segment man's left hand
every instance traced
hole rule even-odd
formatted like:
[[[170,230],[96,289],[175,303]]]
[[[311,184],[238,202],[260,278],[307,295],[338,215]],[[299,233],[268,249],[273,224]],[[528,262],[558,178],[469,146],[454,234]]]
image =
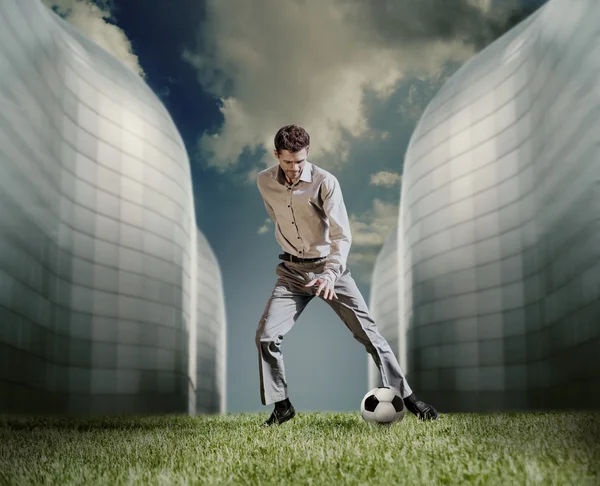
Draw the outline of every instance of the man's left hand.
[[[328,279],[322,278],[315,278],[304,286],[307,287],[319,285],[316,294],[318,297],[320,293],[323,289],[323,298],[331,300],[333,298],[338,298],[334,290],[334,285]]]

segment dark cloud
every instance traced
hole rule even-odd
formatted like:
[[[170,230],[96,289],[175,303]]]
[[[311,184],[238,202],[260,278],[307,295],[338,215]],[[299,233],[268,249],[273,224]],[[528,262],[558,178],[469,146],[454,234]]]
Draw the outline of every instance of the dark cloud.
[[[474,45],[477,50],[481,50],[485,47],[520,23],[536,11],[541,6],[530,4],[506,9],[501,13],[494,17],[490,17],[484,28],[479,32],[475,32],[465,40]]]
[[[396,44],[400,47],[423,42],[438,41],[460,41],[473,46],[479,51],[523,20],[539,8],[539,2],[523,4],[516,0],[507,0],[501,3],[497,2],[487,11],[475,5],[473,1],[465,0],[372,0],[368,2],[361,0],[348,0],[342,3],[348,21],[362,25],[361,31],[373,42],[389,47]]]
[[[105,18],[109,18],[111,12],[115,7],[114,0],[42,0],[44,4],[45,4],[61,17],[66,18],[73,12],[74,5],[79,2],[97,6],[105,15]]]

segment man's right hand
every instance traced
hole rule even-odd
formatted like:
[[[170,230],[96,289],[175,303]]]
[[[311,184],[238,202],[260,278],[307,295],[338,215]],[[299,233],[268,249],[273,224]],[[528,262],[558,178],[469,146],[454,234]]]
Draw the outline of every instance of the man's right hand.
[[[329,279],[323,278],[315,278],[307,284],[304,287],[317,286],[318,284],[318,288],[316,293],[317,297],[323,289],[323,298],[331,300],[335,297],[336,299],[338,298],[334,290],[334,284],[331,283]]]

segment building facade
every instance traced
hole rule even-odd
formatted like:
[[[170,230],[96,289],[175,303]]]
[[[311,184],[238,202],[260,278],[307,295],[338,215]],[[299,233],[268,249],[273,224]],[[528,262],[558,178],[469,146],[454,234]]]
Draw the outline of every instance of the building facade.
[[[36,0],[8,0],[0,2],[0,229],[0,411],[35,413],[196,413],[196,372],[198,284],[197,230],[189,162],[183,141],[165,107],[140,77]]]
[[[399,227],[396,227],[387,239],[377,257],[373,270],[370,293],[369,306],[370,311],[379,331],[388,342],[406,375],[406,353],[404,333],[400,328],[401,320],[401,282],[400,275],[402,274],[400,252],[398,247],[399,235]],[[370,354],[367,354],[368,378],[368,388],[383,387],[380,370]]]
[[[216,257],[206,237],[198,229],[197,236],[198,248],[197,273],[198,277],[197,300],[196,379],[196,407],[197,413],[216,413],[221,414],[226,411],[226,316],[223,291],[222,276]]]
[[[399,217],[403,230],[399,237],[404,268],[398,273],[403,301],[398,324],[406,329],[408,379],[419,396],[446,411],[474,411],[527,409],[598,408],[600,391],[600,160],[597,112],[600,105],[600,35],[596,19],[600,18],[600,3],[590,0],[552,0],[463,65],[438,92],[425,111],[412,136],[405,159]]]

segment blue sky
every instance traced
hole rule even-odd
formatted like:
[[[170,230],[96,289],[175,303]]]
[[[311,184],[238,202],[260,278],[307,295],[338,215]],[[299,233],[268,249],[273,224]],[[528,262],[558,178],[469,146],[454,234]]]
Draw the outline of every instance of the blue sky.
[[[223,275],[228,331],[228,412],[261,412],[254,332],[276,279],[277,256],[281,251],[254,180],[258,171],[278,163],[272,154],[274,133],[283,125],[294,123],[305,127],[311,136],[310,161],[334,173],[340,182],[351,222],[353,243],[348,264],[367,303],[372,269],[378,252],[396,224],[404,152],[421,112],[445,80],[463,63],[544,2],[539,0],[441,0],[421,3],[402,0],[346,1],[210,0],[42,0],[94,40],[142,74],[167,107],[189,151],[199,227],[213,247]],[[298,410],[356,411],[367,388],[367,354],[325,302],[314,298],[283,342],[289,397]],[[419,397],[420,384],[409,382]]]

